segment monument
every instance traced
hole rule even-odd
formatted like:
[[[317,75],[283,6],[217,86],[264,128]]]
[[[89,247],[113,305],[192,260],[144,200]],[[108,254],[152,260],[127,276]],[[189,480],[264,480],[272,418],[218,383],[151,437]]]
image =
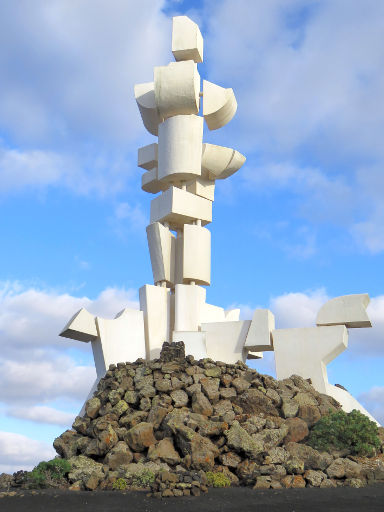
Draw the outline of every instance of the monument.
[[[150,221],[147,234],[154,284],[146,284],[139,290],[140,310],[124,309],[112,320],[95,317],[84,309],[78,311],[61,332],[61,336],[92,344],[97,378],[90,392],[91,396],[110,365],[139,358],[149,360],[158,358],[164,342],[184,341],[186,353],[198,359],[209,358],[230,364],[262,357],[264,351],[274,351],[277,378],[282,379],[295,374],[310,380],[317,391],[333,396],[347,412],[357,409],[374,419],[346,390],[329,384],[325,366],[348,347],[348,328],[372,327],[366,311],[369,300],[368,294],[343,296],[330,300],[319,311],[315,328],[275,329],[274,315],[267,309],[255,309],[252,320],[239,320],[240,309],[228,310],[206,302],[206,286],[211,285],[211,235],[207,225],[212,222],[212,211],[216,181],[231,177],[245,163],[245,157],[236,150],[203,142],[204,121],[209,130],[217,130],[229,123],[236,113],[237,104],[234,92],[206,80],[201,81],[197,66],[203,59],[203,39],[198,26],[186,16],[173,17],[172,52],[176,62],[154,68],[154,82],[135,85],[135,98],[145,127],[158,141],[138,149],[138,166],[145,171],[142,176],[142,190],[156,196],[151,202]]]

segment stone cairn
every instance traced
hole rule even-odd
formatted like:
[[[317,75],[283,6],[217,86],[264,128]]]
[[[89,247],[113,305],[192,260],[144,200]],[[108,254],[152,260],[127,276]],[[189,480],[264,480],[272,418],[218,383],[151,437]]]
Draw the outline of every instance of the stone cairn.
[[[85,415],[75,419],[72,430],[68,430],[54,441],[54,447],[60,456],[70,460],[73,469],[68,476],[70,489],[113,489],[119,477],[131,489],[143,487],[157,497],[196,495],[207,491],[207,472],[222,473],[235,486],[251,486],[257,489],[348,486],[359,487],[384,479],[384,463],[381,455],[373,459],[356,458],[347,452],[320,452],[305,444],[311,427],[326,413],[340,409],[340,405],[331,397],[317,392],[307,381],[296,375],[280,381],[249,368],[242,362],[227,364],[209,359],[196,360],[191,356],[184,357],[183,342],[176,344],[164,344],[161,358],[148,362],[140,359],[133,363],[120,363],[111,366],[91,399],[87,401]]]

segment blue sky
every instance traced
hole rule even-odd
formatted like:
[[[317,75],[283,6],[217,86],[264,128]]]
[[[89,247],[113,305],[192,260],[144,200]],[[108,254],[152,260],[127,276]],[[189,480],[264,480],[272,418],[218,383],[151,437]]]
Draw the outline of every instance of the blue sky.
[[[152,280],[145,230],[149,217],[150,196],[140,190],[141,170],[136,167],[136,149],[155,140],[144,130],[133,96],[133,84],[152,80],[153,66],[171,62],[171,16],[185,13],[200,24],[205,39],[204,63],[198,67],[202,76],[223,86],[234,88],[239,110],[230,124],[214,133],[205,129],[205,141],[235,147],[248,158],[239,173],[217,184],[212,231],[212,283],[206,294],[209,302],[225,307],[241,306],[243,318],[250,318],[255,307],[269,307],[275,314],[278,327],[312,326],[318,309],[328,298],[351,293],[370,293],[372,329],[351,330],[348,350],[328,366],[329,382],[344,384],[382,423],[384,419],[384,269],[384,137],[384,4],[375,0],[205,0],[198,1],[132,0],[59,0],[3,1],[0,5],[0,302],[0,472],[26,468],[53,456],[52,440],[71,424],[95,376],[90,346],[58,338],[58,333],[75,311],[84,306],[96,314],[111,318],[124,307],[137,307],[138,288]],[[262,372],[274,373],[270,354],[262,362],[251,363]]]

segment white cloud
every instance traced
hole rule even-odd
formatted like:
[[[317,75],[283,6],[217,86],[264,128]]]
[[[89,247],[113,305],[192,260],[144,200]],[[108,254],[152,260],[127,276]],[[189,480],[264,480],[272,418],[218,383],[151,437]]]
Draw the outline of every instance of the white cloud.
[[[324,289],[319,289],[312,292],[306,292],[288,293],[271,299],[270,303],[270,307],[276,318],[276,328],[282,328],[305,327],[315,326],[316,315],[321,306],[329,299]]]
[[[12,473],[18,470],[31,470],[40,462],[44,460],[49,460],[53,458],[57,455],[50,443],[43,442],[34,440],[26,436],[8,432],[0,431],[0,452],[1,456],[0,465],[0,472]]]
[[[384,425],[384,386],[375,386],[367,392],[363,393],[359,396],[359,399],[378,421],[382,425]]]
[[[31,407],[12,407],[6,411],[7,416],[23,419],[35,422],[63,426],[68,428],[73,422],[75,418],[75,414],[69,413],[45,406],[33,406]]]

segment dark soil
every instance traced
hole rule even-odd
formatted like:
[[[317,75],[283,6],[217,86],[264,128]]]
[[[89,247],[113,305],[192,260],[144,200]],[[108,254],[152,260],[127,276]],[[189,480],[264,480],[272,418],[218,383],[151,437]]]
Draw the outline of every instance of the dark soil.
[[[190,497],[159,499],[147,497],[146,493],[138,492],[124,493],[112,491],[79,492],[58,490],[54,489],[38,491],[38,494],[31,495],[31,491],[18,491],[16,496],[10,497],[6,496],[0,499],[0,512],[81,512],[85,511],[100,512],[181,512],[225,512],[230,511],[251,512],[316,512],[320,511],[333,512],[384,512],[384,485],[377,485],[359,489],[344,487],[329,489],[307,488],[302,489],[266,490],[253,490],[248,488],[210,489],[208,493],[198,497]]]

